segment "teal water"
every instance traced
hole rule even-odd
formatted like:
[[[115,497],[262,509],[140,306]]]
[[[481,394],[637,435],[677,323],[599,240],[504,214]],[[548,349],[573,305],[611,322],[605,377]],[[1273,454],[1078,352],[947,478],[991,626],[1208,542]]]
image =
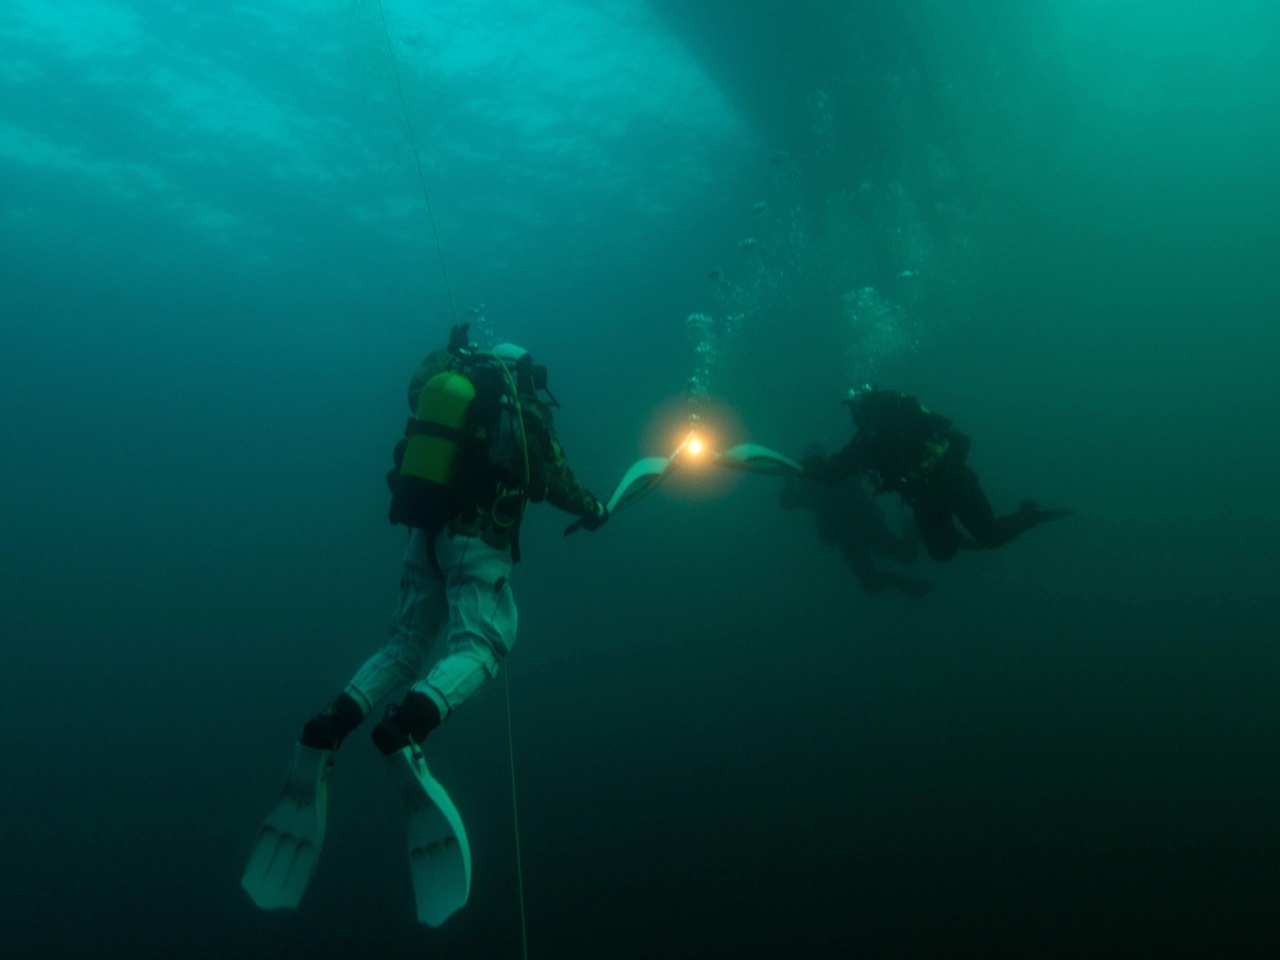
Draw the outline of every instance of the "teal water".
[[[247,7],[9,0],[0,21],[0,712],[8,743],[0,813],[0,954],[12,958],[521,956],[504,689],[495,682],[429,741],[428,759],[466,817],[475,861],[471,903],[436,932],[415,924],[396,802],[364,729],[344,747],[333,779],[325,858],[298,912],[259,914],[237,886],[250,839],[279,787],[297,731],[380,642],[395,600],[404,535],[387,525],[384,479],[413,368],[460,314],[489,338],[521,341],[549,368],[569,463],[602,496],[636,457],[668,451],[691,376],[731,412],[721,440],[759,442],[796,456],[812,439],[840,445],[851,429],[838,397],[866,379],[915,393],[975,438],[971,460],[998,510],[1031,496],[1079,513],[997,551],[914,568],[937,585],[926,600],[864,595],[806,518],[778,512],[776,480],[681,477],[592,536],[560,537],[567,516],[534,508],[515,582],[521,633],[509,667],[530,957],[1269,956],[1280,936],[1276,770],[1280,538],[1275,250],[1280,249],[1280,12],[1262,2],[825,3],[384,3],[414,140],[408,136],[377,4],[282,2]],[[419,189],[418,161],[431,194],[439,249]]]

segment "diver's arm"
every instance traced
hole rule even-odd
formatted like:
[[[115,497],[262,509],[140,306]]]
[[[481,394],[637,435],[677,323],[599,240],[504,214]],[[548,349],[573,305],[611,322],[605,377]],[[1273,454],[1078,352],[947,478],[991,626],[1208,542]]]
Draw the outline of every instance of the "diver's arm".
[[[576,477],[567,464],[564,452],[559,442],[549,410],[539,409],[530,404],[524,407],[524,420],[530,467],[530,499],[537,501],[544,499],[554,506],[569,513],[585,517],[600,517],[604,512],[602,503]]]
[[[816,480],[827,485],[834,485],[867,469],[865,448],[856,435],[844,448],[830,456],[811,457],[804,460],[804,477]]]

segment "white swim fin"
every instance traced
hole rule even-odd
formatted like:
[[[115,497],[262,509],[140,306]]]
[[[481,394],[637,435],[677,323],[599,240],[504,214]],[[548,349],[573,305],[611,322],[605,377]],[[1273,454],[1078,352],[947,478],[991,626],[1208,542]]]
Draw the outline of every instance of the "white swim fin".
[[[754,444],[740,444],[718,455],[714,462],[719,466],[751,473],[775,476],[798,476],[804,473],[801,464],[769,448]]]
[[[254,842],[241,884],[257,906],[265,910],[298,907],[318,862],[324,840],[327,806],[327,783],[333,751],[315,749],[298,743],[287,779],[277,804],[266,817]]]
[[[404,801],[407,817],[407,844],[419,922],[437,927],[464,905],[468,899],[471,876],[471,859],[469,845],[461,818],[445,790],[429,773],[420,747],[411,745],[387,757],[391,776]]]

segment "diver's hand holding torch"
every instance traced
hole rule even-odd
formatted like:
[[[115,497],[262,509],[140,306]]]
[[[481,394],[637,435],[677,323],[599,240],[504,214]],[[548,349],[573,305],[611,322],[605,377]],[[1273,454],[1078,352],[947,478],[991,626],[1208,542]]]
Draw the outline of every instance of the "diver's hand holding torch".
[[[610,514],[607,504],[597,501],[595,513],[581,517],[565,529],[563,536],[567,536],[581,528],[592,532],[596,531],[608,521]]]

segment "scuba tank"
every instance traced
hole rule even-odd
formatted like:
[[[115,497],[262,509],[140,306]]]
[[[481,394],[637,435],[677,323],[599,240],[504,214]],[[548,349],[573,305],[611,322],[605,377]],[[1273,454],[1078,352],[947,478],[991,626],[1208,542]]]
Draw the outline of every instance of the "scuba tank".
[[[397,468],[389,478],[393,493],[390,521],[426,530],[438,530],[467,510],[490,515],[495,527],[508,527],[520,522],[525,500],[526,454],[520,405],[510,377],[500,360],[489,355],[466,353],[426,381],[420,393],[414,417],[410,418],[398,452]]]
[[[390,517],[392,522],[425,529],[437,529],[459,512],[462,505],[461,485],[473,444],[467,430],[468,412],[476,397],[475,385],[458,371],[446,370],[428,380],[421,392],[415,417],[410,418],[406,426],[403,454],[394,484]]]

